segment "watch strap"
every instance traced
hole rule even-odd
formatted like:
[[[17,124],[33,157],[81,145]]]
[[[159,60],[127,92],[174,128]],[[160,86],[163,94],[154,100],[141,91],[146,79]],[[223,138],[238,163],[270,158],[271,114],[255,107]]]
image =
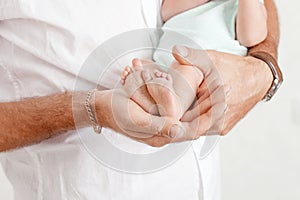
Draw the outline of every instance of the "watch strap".
[[[283,81],[283,76],[276,59],[273,56],[266,52],[262,51],[256,51],[258,52],[253,52],[249,54],[250,56],[254,57],[263,61],[267,64],[271,71],[273,75],[273,81],[271,85],[271,86],[266,94],[263,99],[263,101],[269,101],[274,95],[277,91],[281,85]]]

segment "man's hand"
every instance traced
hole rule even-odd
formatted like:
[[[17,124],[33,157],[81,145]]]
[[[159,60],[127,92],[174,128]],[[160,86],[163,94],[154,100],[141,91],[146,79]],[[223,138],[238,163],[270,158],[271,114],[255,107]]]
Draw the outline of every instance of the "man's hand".
[[[264,96],[270,87],[273,78],[270,70],[264,62],[252,57],[245,57],[214,51],[210,51],[196,50],[180,46],[176,46],[173,50],[174,55],[177,61],[182,64],[191,64],[200,68],[203,72],[205,77],[205,81],[200,87],[198,97],[199,97],[193,108],[184,115],[182,119],[183,122],[190,122],[192,123],[204,114],[210,109],[211,110],[219,111],[213,107],[222,104],[227,105],[226,112],[224,118],[224,125],[220,119],[216,122],[212,122],[213,124],[214,131],[220,132],[221,136],[229,132],[236,123],[240,121]],[[197,133],[200,135],[205,133]]]
[[[271,85],[272,77],[270,70],[264,62],[251,57],[241,57],[229,54],[213,51],[205,51],[186,49],[181,53],[175,49],[174,51],[178,61],[184,64],[192,62],[201,69],[206,72],[205,76],[210,78],[201,85],[198,100],[195,104],[193,109],[182,118],[182,123],[186,129],[193,129],[195,133],[192,137],[195,139],[204,134],[206,129],[215,130],[221,130],[219,134],[225,134],[263,97]],[[268,34],[266,39],[258,45],[249,49],[249,52],[262,51],[266,51],[277,59],[277,51],[279,40],[279,27],[277,10],[274,0],[265,0],[265,5],[267,12],[267,18]],[[175,141],[167,138],[158,137],[154,137],[142,142],[145,142],[153,146],[160,146]],[[222,113],[221,111],[226,107],[225,121],[218,117],[217,113]],[[204,125],[203,123],[211,120],[202,119],[214,119],[216,126]],[[214,75],[210,74],[210,70],[212,66],[216,69]],[[211,59],[201,59],[207,58],[207,54]],[[213,77],[220,77],[214,80]],[[214,87],[218,89],[213,90]]]
[[[179,122],[167,117],[161,117],[149,114],[145,111],[137,104],[127,96],[124,90],[120,89],[116,89],[112,90],[100,91],[96,93],[95,103],[95,107],[98,121],[102,126],[110,128],[114,130],[130,137],[141,138],[149,138],[155,135],[166,137],[171,137],[169,130],[171,126],[176,124],[180,126]]]
[[[221,104],[216,104],[212,107],[207,112],[202,114],[191,121],[181,123],[181,126],[177,125],[172,125],[168,127],[170,127],[169,132],[175,136],[174,138],[164,137],[157,135],[147,138],[142,138],[130,137],[133,139],[149,145],[156,147],[160,147],[170,143],[189,141],[197,139],[201,136],[211,134],[210,130],[214,130],[214,124],[222,124],[222,120],[224,113],[224,106],[221,102]]]
[[[176,128],[175,138],[170,138],[155,136],[148,138],[135,138],[135,139],[153,146],[162,146],[169,143],[198,139],[200,136],[212,134],[219,134],[223,135],[229,132],[235,124],[239,122],[263,97],[269,89],[273,78],[269,68],[263,61],[250,57],[243,57],[222,52],[197,50],[184,47],[175,47],[173,51],[174,56],[179,63],[193,65],[199,67],[203,72],[205,77],[204,81],[199,88],[198,98],[191,110],[187,111],[181,120],[182,124],[179,132]],[[171,126],[170,132],[173,131]]]

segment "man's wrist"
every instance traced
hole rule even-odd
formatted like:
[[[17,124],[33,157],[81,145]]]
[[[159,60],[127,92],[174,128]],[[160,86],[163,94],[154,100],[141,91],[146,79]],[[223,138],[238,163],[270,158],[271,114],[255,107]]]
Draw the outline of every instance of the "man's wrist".
[[[91,126],[93,125],[90,118],[86,108],[86,101],[90,91],[82,91],[78,92],[74,92],[73,95],[73,105],[72,105],[74,120],[77,128],[81,128]],[[106,102],[108,98],[109,93],[108,91],[110,90],[106,90],[102,91],[95,91],[93,95],[90,98],[90,104],[93,113],[99,126],[103,127],[107,127],[108,123],[106,117],[101,113],[105,113],[108,109],[108,105],[110,105],[110,104]]]
[[[263,51],[256,51],[258,52],[254,52],[250,53],[250,56],[254,57],[266,63],[272,74],[272,78],[273,77],[271,85],[263,99],[263,100],[268,101],[272,98],[279,88],[282,82],[283,82],[283,78],[282,73],[277,63],[277,60],[268,53]]]
[[[88,91],[80,91],[78,92],[74,92],[72,95],[72,108],[73,116],[76,128],[81,128],[86,127],[91,125],[90,122],[90,120],[87,112],[85,108],[85,102]]]
[[[104,91],[99,91],[95,92],[94,106],[95,110],[95,115],[100,126],[105,127],[109,127],[110,122],[110,113],[108,113],[111,109],[111,101],[110,103],[111,95],[112,95],[111,90],[102,90]]]
[[[252,77],[255,80],[256,88],[257,101],[263,100],[263,99],[268,92],[272,84],[273,78],[272,72],[267,64],[263,61],[259,59],[249,56],[247,56],[248,63],[252,63],[248,65],[248,67],[252,68],[248,70],[255,72],[254,73]]]
[[[85,108],[87,113],[90,120],[90,122],[93,128],[95,133],[100,134],[102,129],[102,126],[100,126],[96,117],[95,110],[95,94],[97,91],[97,89],[93,89],[88,92],[88,93],[85,100]]]

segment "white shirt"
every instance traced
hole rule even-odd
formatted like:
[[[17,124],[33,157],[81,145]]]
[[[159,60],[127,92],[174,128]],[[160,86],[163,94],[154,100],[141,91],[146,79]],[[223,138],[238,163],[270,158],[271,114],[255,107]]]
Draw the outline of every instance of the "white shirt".
[[[128,1],[120,0],[42,0],[0,0],[0,101],[9,101],[18,100],[29,97],[42,96],[74,89],[75,80],[85,60],[93,50],[111,37],[127,31],[143,28],[154,28],[160,25],[160,0],[132,0]],[[1,164],[14,189],[15,199],[27,200],[40,199],[111,199],[116,200],[149,199],[187,199],[191,200],[202,199],[220,199],[219,182],[218,153],[217,149],[204,159],[200,160],[196,148],[192,147],[178,160],[170,166],[156,172],[145,174],[130,174],[114,170],[100,163],[87,151],[76,132],[71,131],[54,138],[27,147],[1,154]],[[136,148],[153,149],[144,144],[138,143],[105,129],[102,134],[112,135],[111,140],[115,138],[121,140],[120,144],[129,143],[123,148]],[[86,83],[87,87],[93,88],[93,84]]]

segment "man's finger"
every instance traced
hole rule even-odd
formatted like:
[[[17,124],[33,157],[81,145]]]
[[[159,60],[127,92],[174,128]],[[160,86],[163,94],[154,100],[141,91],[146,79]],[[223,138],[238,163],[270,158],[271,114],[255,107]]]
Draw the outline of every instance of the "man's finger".
[[[210,51],[203,50],[199,50],[188,48],[184,46],[179,46],[177,45],[173,47],[172,52],[175,59],[181,64],[197,66],[204,74],[205,76],[211,72],[213,65],[209,52]]]
[[[204,99],[208,98],[210,94],[208,89],[205,83],[203,82],[199,88],[197,92],[197,96],[196,96],[199,101],[203,101]]]
[[[181,121],[186,122],[190,122],[194,120],[196,118],[202,114],[207,112],[210,109],[211,105],[210,98],[206,98],[204,102],[203,100],[202,102],[198,100],[196,101],[194,107],[186,112],[185,112],[181,119]]]
[[[182,130],[184,131],[182,135],[174,138],[166,137],[155,135],[151,137],[147,138],[138,138],[130,136],[132,137],[132,138],[146,144],[157,147],[163,146],[170,143],[179,142],[198,139],[200,136],[212,134],[219,134],[219,130],[222,130],[224,112],[221,112],[223,105],[216,105],[215,110],[211,109],[206,113],[203,114],[199,116],[191,122],[183,122],[182,125],[183,129]],[[169,130],[171,128],[167,128],[168,126],[165,127]],[[219,115],[214,114],[215,112]],[[172,124],[169,125],[173,126]]]
[[[193,121],[189,122],[184,122],[183,125],[188,127],[186,127],[187,132],[185,133],[185,137],[184,137],[181,139],[188,140],[194,140],[199,138],[200,136],[205,135],[211,126],[212,122],[211,113],[209,112],[206,113],[201,115],[194,119]]]
[[[213,118],[212,113],[212,109],[211,109],[207,112],[202,114],[195,117],[192,121],[188,122],[183,122],[182,124],[185,130],[186,130],[184,136],[180,138],[176,138],[175,141],[179,141],[192,140],[198,139],[200,136],[205,135],[213,124],[214,121],[216,117],[215,115]]]
[[[159,136],[153,136],[150,138],[144,138],[144,139],[132,137],[131,138],[142,143],[144,143],[154,147],[161,147],[165,145],[173,142],[173,139]]]
[[[215,130],[221,130],[223,125],[224,121],[225,114],[227,107],[224,108],[224,104],[222,103],[214,105],[207,113],[201,115],[197,118],[192,121],[191,124],[191,128],[192,126],[195,131],[196,129],[196,133],[195,137],[196,139],[201,136],[210,134],[212,131],[212,130],[216,133],[217,131]],[[204,122],[208,124],[205,125],[201,124]]]
[[[226,102],[226,97],[224,93],[224,89],[223,87],[219,87],[213,91],[212,92],[207,98],[197,100],[195,104],[192,109],[186,112],[183,116],[181,120],[182,121],[191,121],[209,110],[209,109],[214,108],[215,104],[217,107],[216,106],[217,110],[221,104],[224,108],[224,109],[227,107]]]
[[[221,80],[218,76],[212,76],[212,75],[208,77],[205,77],[205,79],[203,83],[202,87],[205,86],[205,87],[208,91],[209,93],[213,93],[216,89],[223,86],[223,84]]]
[[[166,117],[161,117],[153,115],[150,114],[146,112],[138,106],[137,106],[132,102],[133,105],[132,110],[135,109],[135,110],[136,111],[129,115],[129,119],[131,120],[127,120],[133,123],[131,125],[127,122],[125,131],[145,133],[143,134],[146,134],[142,136],[148,136],[146,135],[147,133],[150,137],[154,135],[162,136],[167,137],[173,138],[175,137],[179,137],[182,132],[181,122],[178,121],[172,118]]]

